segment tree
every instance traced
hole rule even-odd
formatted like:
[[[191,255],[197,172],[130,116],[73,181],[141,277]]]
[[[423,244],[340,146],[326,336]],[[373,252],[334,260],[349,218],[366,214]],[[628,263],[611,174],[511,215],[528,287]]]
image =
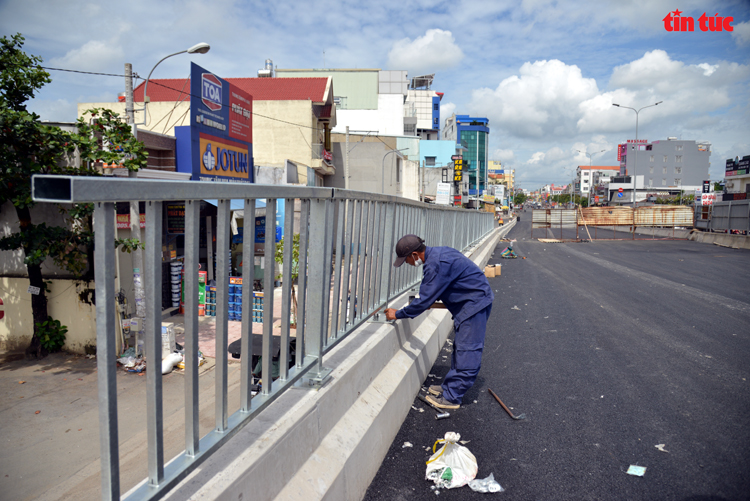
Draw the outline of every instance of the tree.
[[[514,198],[514,202],[513,202],[515,206],[521,206],[527,199],[528,197],[522,192],[520,191],[515,194]]]
[[[32,311],[34,330],[31,342],[26,351],[27,356],[41,357],[47,354],[43,339],[49,339],[49,330],[55,322],[48,316],[46,290],[41,265],[49,256],[58,265],[81,277],[85,275],[92,256],[93,240],[91,221],[93,206],[89,204],[76,204],[61,209],[68,217],[66,226],[49,226],[44,222],[35,224],[32,220],[31,178],[33,174],[99,175],[102,162],[124,165],[131,170],[145,165],[146,154],[141,143],[137,143],[127,127],[119,127],[117,116],[110,111],[90,110],[95,115],[102,115],[94,125],[78,119],[78,133],[70,133],[42,123],[39,116],[26,110],[26,103],[38,90],[51,81],[49,74],[40,66],[41,58],[28,55],[22,51],[24,39],[19,33],[9,38],[0,38],[0,207],[10,200],[15,208],[19,223],[19,231],[0,238],[0,250],[22,250],[30,284],[40,292],[32,295]],[[76,166],[70,157],[75,150],[80,153],[81,166]]]
[[[292,325],[296,326],[297,318],[297,298],[294,284],[296,283],[299,275],[299,256],[300,234],[296,232],[293,236],[291,275],[289,279],[291,282],[292,312]],[[284,245],[284,237],[282,237],[280,241],[276,243],[274,260],[279,264],[280,270],[283,265],[284,257],[283,253]],[[275,277],[287,279],[280,274],[279,274]]]

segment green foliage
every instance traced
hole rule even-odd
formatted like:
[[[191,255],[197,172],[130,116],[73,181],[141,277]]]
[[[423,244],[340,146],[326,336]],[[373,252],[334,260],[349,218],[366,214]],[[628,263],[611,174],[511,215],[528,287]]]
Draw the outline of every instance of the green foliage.
[[[522,192],[517,192],[514,197],[513,202],[515,206],[519,206],[523,204],[527,199],[529,197]]]
[[[140,168],[145,168],[147,164],[147,155],[143,144],[133,138],[130,125],[116,113],[104,108],[96,108],[85,111],[84,116],[77,120],[78,131],[76,141],[82,161],[96,166],[105,165],[122,165],[130,171],[136,171]],[[94,119],[92,124],[87,118]]]
[[[61,324],[59,320],[53,320],[52,317],[48,317],[48,320],[40,323],[36,323],[36,332],[39,337],[42,347],[49,352],[59,351],[64,344],[66,339],[67,327]]]
[[[131,253],[139,249],[146,249],[142,242],[137,239],[131,238],[126,239],[115,239],[115,248],[119,248],[123,252]]]
[[[36,174],[71,175],[101,175],[102,162],[126,166],[130,171],[146,166],[146,154],[142,143],[135,140],[128,125],[111,111],[99,109],[88,111],[97,120],[92,124],[81,118],[77,123],[77,132],[73,133],[42,123],[39,116],[27,110],[27,103],[43,86],[51,81],[50,76],[41,66],[42,58],[24,53],[23,48],[24,39],[19,33],[10,37],[0,37],[0,207],[10,200],[15,208],[19,222],[19,230],[0,239],[0,250],[22,250],[31,285],[43,288],[41,263],[50,256],[55,263],[80,277],[87,269],[89,253],[93,245],[92,217],[93,206],[89,204],[78,204],[61,209],[66,218],[65,226],[49,226],[45,223],[33,224],[30,209],[34,204],[31,198],[31,177]],[[32,304],[33,315],[36,320],[47,318],[47,304],[43,292]],[[49,329],[54,329],[46,322],[37,322],[30,350]],[[82,162],[78,166],[74,159],[75,152],[79,154]],[[132,249],[135,244],[131,242],[125,246]]]
[[[291,278],[292,282],[296,281],[299,273],[299,256],[300,234],[293,234],[292,259],[292,274]],[[282,267],[284,259],[283,251],[284,247],[284,236],[280,241],[276,243],[274,259],[279,265],[279,270]],[[275,277],[277,278],[281,278],[281,273]]]

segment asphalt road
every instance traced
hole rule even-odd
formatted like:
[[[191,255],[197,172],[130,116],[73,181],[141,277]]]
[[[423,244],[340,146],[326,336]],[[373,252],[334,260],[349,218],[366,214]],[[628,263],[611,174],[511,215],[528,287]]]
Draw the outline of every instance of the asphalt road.
[[[510,232],[519,259],[498,259],[506,243],[500,243],[491,262],[502,263],[502,275],[489,281],[497,294],[487,332],[482,371],[475,386],[467,393],[462,406],[447,419],[435,421],[435,412],[416,400],[365,496],[365,500],[476,499],[492,496],[508,500],[750,500],[750,252],[687,241],[600,241],[588,243],[542,243],[530,240],[530,216]],[[492,473],[506,491],[500,494],[476,494],[468,486],[436,493],[425,478],[425,462],[432,453],[425,450],[448,431],[458,432],[478,461],[478,479]],[[447,343],[430,373],[425,385],[437,384],[449,369],[451,346]],[[488,393],[490,387],[516,415],[524,412],[527,419],[514,422]],[[643,477],[626,474],[630,464],[647,467]]]

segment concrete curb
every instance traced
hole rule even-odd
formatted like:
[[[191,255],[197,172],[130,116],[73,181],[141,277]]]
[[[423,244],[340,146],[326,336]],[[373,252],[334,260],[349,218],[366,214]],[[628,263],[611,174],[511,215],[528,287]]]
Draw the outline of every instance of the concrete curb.
[[[415,319],[388,324],[367,323],[336,346],[324,359],[324,365],[332,369],[332,379],[318,391],[298,386],[284,394],[168,494],[165,499],[279,499],[320,500],[361,499],[378,470],[413,401],[453,327],[449,311],[433,310]],[[466,254],[481,268],[487,263],[501,235],[499,227]],[[407,299],[405,294],[391,303],[397,308],[403,306]]]

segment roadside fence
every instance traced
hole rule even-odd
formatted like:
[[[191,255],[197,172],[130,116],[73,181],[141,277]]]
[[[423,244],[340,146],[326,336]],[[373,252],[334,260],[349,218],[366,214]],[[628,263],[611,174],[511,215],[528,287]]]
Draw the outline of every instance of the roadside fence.
[[[391,300],[417,284],[421,278],[421,269],[408,266],[393,268],[395,242],[404,234],[415,233],[432,246],[447,245],[463,251],[484,238],[496,227],[491,213],[430,205],[391,196],[328,188],[189,181],[164,181],[123,178],[37,175],[32,178],[32,198],[39,203],[94,203],[96,307],[102,495],[105,500],[121,499],[116,378],[115,313],[114,256],[115,202],[144,201],[146,208],[144,268],[146,307],[145,345],[147,354],[162,352],[161,326],[163,215],[165,201],[185,201],[185,270],[198,270],[199,258],[200,200],[209,199],[217,201],[216,307],[215,428],[199,438],[198,389],[198,273],[185,273],[185,451],[165,464],[163,437],[162,377],[157,361],[147,372],[148,481],[129,495],[128,499],[160,499],[291,386],[300,380],[314,386],[324,384],[331,371],[324,366],[324,355],[352,331],[371,318]],[[282,291],[279,378],[272,382],[273,300],[265,301],[263,315],[262,390],[252,396],[252,308],[242,309],[240,410],[228,414],[228,313],[231,200],[244,200],[244,221],[255,221],[256,200],[266,201],[266,235],[275,235],[276,200],[286,200],[286,207],[300,206],[298,302],[295,359],[290,361],[291,280],[283,280]],[[268,288],[276,280],[275,239],[266,237],[264,247],[264,282]],[[282,277],[291,277],[293,238],[284,238]],[[252,305],[253,281],[242,281],[243,305]],[[294,210],[285,211],[284,235],[293,235]],[[253,277],[254,260],[245,258],[242,265],[242,276]]]

